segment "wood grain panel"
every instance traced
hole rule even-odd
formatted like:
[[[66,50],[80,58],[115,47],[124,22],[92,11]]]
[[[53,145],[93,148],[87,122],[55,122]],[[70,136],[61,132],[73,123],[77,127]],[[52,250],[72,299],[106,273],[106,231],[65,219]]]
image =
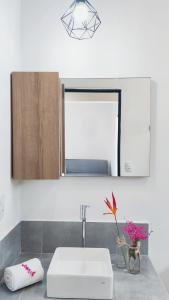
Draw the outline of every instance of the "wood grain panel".
[[[60,90],[59,73],[19,72],[12,74],[12,102],[13,144],[13,179],[58,179],[60,175],[60,102],[61,100],[59,88]]]

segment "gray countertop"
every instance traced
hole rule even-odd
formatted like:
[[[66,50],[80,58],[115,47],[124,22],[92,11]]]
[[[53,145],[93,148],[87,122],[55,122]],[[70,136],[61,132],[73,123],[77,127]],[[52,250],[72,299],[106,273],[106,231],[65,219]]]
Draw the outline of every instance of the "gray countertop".
[[[115,278],[114,284],[115,292],[115,300],[169,300],[169,296],[162,282],[154,269],[150,260],[147,256],[142,256],[141,259],[141,273],[137,275],[134,275],[130,274],[126,271],[118,269],[114,266],[113,266]],[[113,256],[112,258],[112,264],[113,262]]]
[[[130,275],[127,271],[121,270],[116,268],[114,264],[114,257],[112,254],[112,261],[114,273],[114,293],[115,295],[114,300],[169,300],[169,296],[163,284],[154,269],[150,260],[147,256],[142,256],[141,261],[141,273],[137,275]],[[1,282],[0,291],[0,300],[40,300],[47,299],[46,292],[46,275],[44,281],[35,285],[26,288],[17,292],[11,293],[6,287],[3,282]],[[19,263],[34,257],[39,257],[45,270],[45,275],[47,270],[53,254],[43,254],[39,255],[35,254],[23,254],[15,263]]]

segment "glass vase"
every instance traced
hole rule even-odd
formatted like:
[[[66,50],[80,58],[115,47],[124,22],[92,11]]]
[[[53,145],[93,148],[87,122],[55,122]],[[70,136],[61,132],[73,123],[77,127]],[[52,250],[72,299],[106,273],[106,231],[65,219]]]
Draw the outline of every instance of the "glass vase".
[[[128,253],[129,260],[128,265],[128,269],[131,274],[139,274],[140,272],[140,241],[135,241],[135,243],[134,241],[130,247],[129,246]]]
[[[121,236],[117,238],[116,245],[116,266],[121,269],[127,269],[128,263],[128,248],[126,244],[125,245],[125,240],[124,236]]]

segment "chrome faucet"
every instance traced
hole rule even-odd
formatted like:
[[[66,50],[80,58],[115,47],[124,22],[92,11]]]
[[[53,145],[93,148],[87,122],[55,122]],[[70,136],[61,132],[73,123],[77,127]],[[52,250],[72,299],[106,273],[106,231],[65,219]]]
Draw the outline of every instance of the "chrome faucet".
[[[87,205],[82,205],[84,204],[80,205],[80,217],[82,221],[82,247],[85,247],[86,245],[86,212],[88,207],[89,209],[89,206]]]

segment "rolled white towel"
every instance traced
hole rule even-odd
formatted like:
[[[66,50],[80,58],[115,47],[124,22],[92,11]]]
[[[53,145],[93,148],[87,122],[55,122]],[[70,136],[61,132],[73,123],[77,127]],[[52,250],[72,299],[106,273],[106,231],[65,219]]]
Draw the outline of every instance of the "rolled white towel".
[[[44,276],[44,271],[42,267],[41,263],[39,259],[35,258],[20,264],[6,268],[4,272],[4,281],[6,285],[11,291],[15,291],[20,289],[38,282],[43,280]]]

